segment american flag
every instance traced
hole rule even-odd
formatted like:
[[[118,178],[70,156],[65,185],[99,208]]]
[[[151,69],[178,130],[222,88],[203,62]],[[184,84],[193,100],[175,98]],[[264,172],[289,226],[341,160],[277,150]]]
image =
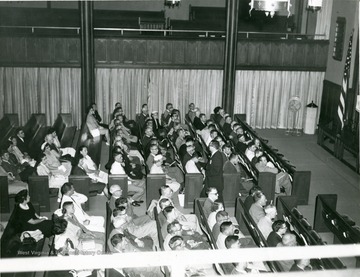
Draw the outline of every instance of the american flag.
[[[344,72],[341,89],[339,105],[338,106],[338,112],[337,110],[338,115],[341,125],[341,130],[342,130],[344,126],[345,108],[345,104],[346,94],[348,89],[348,85],[350,74],[350,67],[352,52],[352,46],[353,34],[351,34],[349,41],[348,51],[347,52],[344,70]]]

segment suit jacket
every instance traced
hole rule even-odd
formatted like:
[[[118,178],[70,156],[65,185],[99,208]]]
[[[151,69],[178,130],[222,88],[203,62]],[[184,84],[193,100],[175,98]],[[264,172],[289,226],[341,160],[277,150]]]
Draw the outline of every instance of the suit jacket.
[[[150,118],[149,117],[149,115],[148,114],[144,115],[143,113],[140,113],[137,119],[138,120],[137,124],[138,123],[141,129],[143,129],[144,128],[146,119]]]
[[[161,121],[162,125],[168,124],[169,120],[171,116],[170,111],[169,113],[166,109],[165,111],[161,116]]]
[[[238,172],[236,168],[230,161],[226,161],[223,168],[223,172],[226,173],[232,174],[234,173],[238,173]]]
[[[258,224],[259,220],[266,215],[265,214],[263,207],[262,207],[258,204],[255,201],[250,208],[249,213],[252,217],[255,223]]]
[[[194,125],[195,129],[200,130],[204,129],[206,126],[206,124],[201,121],[199,117],[195,117],[193,121],[193,127]]]
[[[276,232],[272,231],[269,235],[267,239],[267,244],[268,242],[269,247],[276,247],[278,243],[282,242],[282,239]]]
[[[21,140],[18,136],[16,136],[17,144],[17,146],[22,153],[27,152],[25,153],[29,153],[28,143],[26,139]]]
[[[232,132],[231,125],[228,123],[224,123],[223,128],[223,132],[227,139],[229,136]]]
[[[217,188],[217,190],[221,192],[222,191],[224,187],[223,182],[223,157],[221,152],[220,151],[216,151],[209,161],[206,168],[206,176],[205,183],[207,187],[213,187]]]

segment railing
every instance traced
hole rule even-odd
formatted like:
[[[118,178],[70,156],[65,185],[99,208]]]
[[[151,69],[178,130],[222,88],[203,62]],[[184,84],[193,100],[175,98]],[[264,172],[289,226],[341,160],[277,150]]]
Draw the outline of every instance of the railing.
[[[352,245],[338,245],[295,247],[257,248],[246,248],[238,250],[202,250],[159,252],[136,252],[107,255],[83,256],[71,256],[28,258],[0,259],[0,273],[13,272],[27,272],[35,271],[67,270],[72,269],[77,270],[86,269],[140,267],[146,267],[171,266],[172,270],[171,277],[184,277],[185,266],[201,264],[228,263],[240,261],[252,261],[283,260],[296,259],[325,258],[360,256],[360,244]],[[344,270],[316,271],[317,276],[360,276],[360,269],[346,269]],[[314,271],[305,272],[301,272],[301,276],[314,276]],[[281,276],[297,276],[292,274],[281,273]]]
[[[169,36],[176,34],[191,34],[206,38],[225,38],[227,32],[223,31],[197,30],[183,30],[161,29],[147,29],[117,28],[94,28],[94,31],[109,32],[116,32],[122,36],[126,33],[134,33],[139,34],[143,32],[152,33],[161,33],[164,37]],[[238,32],[239,37],[248,39],[255,38],[261,36],[262,40],[266,37],[270,38],[275,36],[281,39],[295,39],[299,40],[304,39],[317,39],[317,41],[319,37],[325,39],[325,34],[313,34],[315,35],[296,33],[289,33],[247,32]],[[0,31],[8,29],[11,30],[20,30],[22,29],[27,30],[31,30],[31,34],[35,34],[35,31],[53,30],[76,31],[76,34],[80,34],[80,27],[73,27],[31,26],[0,26]]]

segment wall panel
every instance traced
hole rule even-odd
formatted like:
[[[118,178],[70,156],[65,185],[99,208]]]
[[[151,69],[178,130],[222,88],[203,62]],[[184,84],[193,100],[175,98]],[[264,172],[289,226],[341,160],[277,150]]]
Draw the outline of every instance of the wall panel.
[[[219,69],[223,68],[225,39],[188,39],[162,38],[158,39],[152,38],[119,38],[95,38],[95,64],[99,67],[176,68],[191,69],[196,68]],[[238,52],[236,69],[270,70],[283,70],[324,71],[326,66],[328,47],[328,41],[312,40],[269,40],[239,39],[237,47]],[[1,37],[0,42],[0,66],[29,67],[80,67],[80,39],[72,37]]]

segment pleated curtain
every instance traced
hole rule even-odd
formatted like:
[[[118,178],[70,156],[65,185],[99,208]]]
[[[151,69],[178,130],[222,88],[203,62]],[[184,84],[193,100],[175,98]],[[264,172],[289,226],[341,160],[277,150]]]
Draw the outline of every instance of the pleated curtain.
[[[327,1],[322,1],[322,8],[317,12],[317,16],[315,34],[320,34],[325,36],[315,36],[315,39],[329,39],[330,28],[331,22],[331,16],[332,12],[333,0],[325,0]]]
[[[127,117],[134,119],[136,114],[140,112],[142,104],[147,103],[150,111],[155,111],[163,112],[167,103],[171,102],[184,116],[188,109],[189,103],[193,102],[203,112],[209,116],[215,106],[221,105],[223,71],[219,70],[191,70],[96,68],[95,72],[96,88],[96,103],[104,122],[109,122],[110,115],[116,102],[121,102]],[[292,114],[287,110],[290,97],[299,96],[302,106],[297,116],[296,128],[302,128],[306,110],[305,105],[313,101],[320,107],[324,72],[288,71],[260,71],[238,70],[236,74],[234,113],[246,113],[248,122],[252,127],[261,128],[287,128],[289,119]],[[0,118],[6,113],[19,113],[20,125],[24,125],[32,113],[45,113],[47,117],[47,124],[52,125],[56,118],[58,113],[72,113],[74,125],[81,126],[81,72],[79,68],[0,68]]]
[[[32,113],[46,113],[47,126],[51,126],[55,121],[59,113],[71,113],[74,126],[80,126],[81,122],[80,106],[81,78],[81,72],[79,68],[12,68],[8,67],[4,68],[0,68],[0,119],[6,113],[17,113],[19,116],[19,124],[24,126]]]

